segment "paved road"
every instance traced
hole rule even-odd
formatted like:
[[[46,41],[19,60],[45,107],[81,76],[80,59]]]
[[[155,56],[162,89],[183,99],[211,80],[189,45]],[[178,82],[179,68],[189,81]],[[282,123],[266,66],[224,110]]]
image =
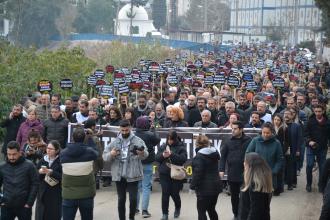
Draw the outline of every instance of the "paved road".
[[[271,204],[271,220],[317,220],[319,217],[322,204],[322,195],[317,192],[317,188],[315,184],[313,186],[313,192],[308,194],[305,190],[305,175],[298,177],[298,187],[292,191],[286,191],[278,197],[273,197]],[[117,209],[117,195],[116,197],[115,185],[98,190],[95,201],[94,219],[99,220],[118,220]],[[182,214],[180,218],[182,220],[197,220],[196,198],[194,194],[189,193],[186,185],[184,190],[181,194],[182,204]],[[161,198],[160,185],[156,182],[153,186],[154,190],[151,197],[150,206],[149,210],[152,215],[151,220],[158,220],[161,216]],[[220,220],[230,220],[233,218],[231,210],[230,197],[223,193],[219,197],[217,208]],[[173,203],[171,200],[170,205],[170,219],[173,219]],[[143,218],[139,214],[135,219],[138,220]],[[128,209],[128,200],[126,204]],[[77,215],[76,219],[80,219]]]

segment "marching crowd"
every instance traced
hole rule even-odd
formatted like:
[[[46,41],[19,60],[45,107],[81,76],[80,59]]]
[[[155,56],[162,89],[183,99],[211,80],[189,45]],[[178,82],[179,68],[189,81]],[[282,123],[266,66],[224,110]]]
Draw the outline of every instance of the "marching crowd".
[[[228,67],[228,63],[238,69],[247,66],[253,69],[254,80],[259,87],[253,92],[246,89],[244,83],[234,89],[225,84],[220,87],[214,86],[202,86],[194,88],[180,84],[176,86],[162,85],[162,93],[156,87],[154,92],[141,92],[133,102],[128,95],[119,95],[117,99],[106,99],[99,97],[89,97],[85,94],[62,99],[60,94],[42,94],[36,91],[28,97],[22,98],[22,103],[14,105],[8,117],[0,125],[7,130],[2,150],[7,160],[0,167],[0,182],[2,186],[1,203],[1,220],[20,219],[31,219],[33,206],[36,199],[35,218],[49,220],[55,219],[74,220],[78,208],[83,220],[93,219],[94,198],[102,180],[104,188],[115,182],[118,198],[118,216],[120,220],[126,220],[126,192],[129,196],[129,219],[133,220],[140,211],[143,218],[152,217],[148,210],[152,187],[153,172],[152,166],[155,161],[158,165],[159,179],[162,191],[161,202],[162,220],[169,220],[169,202],[171,197],[175,205],[174,218],[180,218],[181,205],[180,192],[183,188],[184,178],[182,167],[187,162],[187,149],[175,128],[186,127],[218,128],[231,130],[231,138],[225,141],[221,146],[220,152],[211,145],[207,135],[199,135],[194,144],[196,155],[192,160],[193,176],[189,183],[197,198],[198,220],[210,219],[215,220],[219,218],[215,208],[226,181],[230,191],[233,219],[265,220],[270,219],[270,204],[272,196],[278,196],[286,190],[294,190],[297,186],[297,178],[303,170],[303,164],[306,160],[306,192],[312,192],[313,168],[319,167],[318,191],[325,195],[320,219],[330,219],[330,159],[326,160],[330,135],[329,105],[327,105],[328,90],[330,82],[330,69],[328,63],[311,66],[296,60],[297,53],[274,49],[263,53],[255,47],[242,47],[224,55],[225,63],[224,72],[231,72],[234,67]],[[285,88],[276,88],[272,80],[273,76],[269,66],[254,68],[257,62],[256,58],[273,61],[272,67],[279,67],[283,64],[292,65],[299,69],[299,74],[286,69],[279,74],[285,80]],[[97,129],[97,125],[109,126],[119,126],[119,135],[106,146],[102,146],[102,129]],[[155,149],[160,143],[157,128],[171,128],[167,135],[166,142]],[[260,135],[252,138],[244,134],[244,128],[253,128],[260,129]],[[73,131],[71,143],[68,143],[68,126],[70,122],[80,125]],[[106,163],[111,165],[111,177],[99,176]]]

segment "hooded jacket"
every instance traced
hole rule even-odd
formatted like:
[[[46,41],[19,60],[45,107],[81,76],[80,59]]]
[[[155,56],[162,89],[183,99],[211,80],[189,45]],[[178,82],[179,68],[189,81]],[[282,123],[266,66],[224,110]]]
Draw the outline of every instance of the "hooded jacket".
[[[274,174],[278,174],[282,167],[283,163],[283,156],[281,143],[277,140],[275,136],[273,136],[269,139],[268,140],[264,140],[262,136],[260,135],[256,137],[252,139],[252,140],[248,146],[246,153],[253,152],[255,152],[259,154],[262,158],[266,160],[266,161],[272,170],[273,175]]]
[[[93,161],[97,159],[98,153],[95,144],[91,138],[88,141],[88,145],[83,143],[75,143],[69,144],[65,149],[61,151],[60,156],[60,161],[62,165],[63,172],[62,177],[62,195],[63,199],[81,199],[94,197],[96,193],[96,187],[94,174],[93,169]]]
[[[3,163],[0,167],[0,187],[3,186],[3,192],[6,207],[15,208],[23,208],[24,205],[27,204],[32,207],[36,198],[38,190],[39,183],[37,171],[34,165],[31,161],[26,160],[24,157],[20,157],[14,164],[9,162]]]
[[[220,159],[219,152],[213,147],[206,147],[201,149],[197,148],[196,147],[197,153],[192,162],[193,176],[191,181],[190,188],[196,191],[197,196],[213,196],[219,194],[222,190],[221,182],[218,171],[218,163]]]
[[[43,133],[43,126],[40,120],[38,119],[33,121],[27,120],[20,125],[17,135],[16,140],[18,142],[22,149],[24,145],[27,141],[29,132],[33,129],[36,131],[38,131],[40,134],[41,136]]]
[[[139,181],[143,179],[143,169],[141,160],[147,159],[148,155],[148,151],[144,141],[140,138],[131,132],[129,137],[124,140],[121,134],[113,141],[109,145],[105,147],[105,149],[103,153],[103,157],[104,161],[110,161],[111,167],[111,173],[113,181],[121,181],[121,178],[125,178],[127,182],[132,182]],[[141,147],[144,146],[144,154],[141,156],[134,154],[133,149],[136,147]],[[120,150],[120,154],[114,157],[110,155],[112,149]],[[124,152],[125,146],[127,144],[127,152],[125,153]],[[125,154],[127,154],[124,160],[121,156]]]

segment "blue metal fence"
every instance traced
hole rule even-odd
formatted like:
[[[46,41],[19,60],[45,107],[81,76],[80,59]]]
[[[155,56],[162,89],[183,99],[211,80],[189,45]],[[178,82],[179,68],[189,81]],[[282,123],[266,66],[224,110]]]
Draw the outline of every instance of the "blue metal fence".
[[[142,42],[150,44],[160,43],[162,45],[170,47],[176,49],[185,49],[193,51],[197,51],[201,50],[201,48],[205,51],[212,51],[216,50],[221,51],[228,51],[232,47],[228,46],[220,45],[216,46],[211,44],[203,43],[199,43],[188,41],[175,40],[163,39],[157,39],[150,37],[137,37],[123,36],[108,34],[97,34],[87,33],[85,34],[73,34],[69,36],[68,40],[73,41],[78,41],[83,40],[87,41],[89,40],[112,41],[117,41],[137,43],[142,43]],[[63,39],[58,36],[53,38],[50,40],[56,41],[60,41]]]

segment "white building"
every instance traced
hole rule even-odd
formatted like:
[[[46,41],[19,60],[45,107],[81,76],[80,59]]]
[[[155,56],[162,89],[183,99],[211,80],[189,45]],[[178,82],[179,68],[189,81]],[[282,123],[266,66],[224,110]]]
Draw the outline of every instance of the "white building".
[[[151,34],[151,32],[156,30],[153,24],[153,20],[149,20],[147,11],[146,11],[144,7],[140,6],[140,7],[133,6],[133,15],[132,26],[133,32],[132,36],[138,36],[145,37],[149,31]],[[131,11],[131,4],[127,4],[121,8],[118,14],[118,18],[114,20],[115,22],[116,34],[118,35],[122,35],[129,36],[130,34],[130,18],[129,18]]]
[[[265,35],[267,31],[267,28],[278,27],[282,27],[287,35],[287,41],[284,43],[289,43],[294,45],[302,41],[311,40],[317,40],[319,34],[315,33],[314,30],[318,29],[321,25],[321,12],[315,5],[314,0],[230,0],[231,8],[231,20],[230,31],[240,32],[255,35]]]
[[[178,12],[177,13],[178,16],[185,16],[190,7],[190,1],[192,0],[177,0],[177,6],[178,4],[177,8]]]

